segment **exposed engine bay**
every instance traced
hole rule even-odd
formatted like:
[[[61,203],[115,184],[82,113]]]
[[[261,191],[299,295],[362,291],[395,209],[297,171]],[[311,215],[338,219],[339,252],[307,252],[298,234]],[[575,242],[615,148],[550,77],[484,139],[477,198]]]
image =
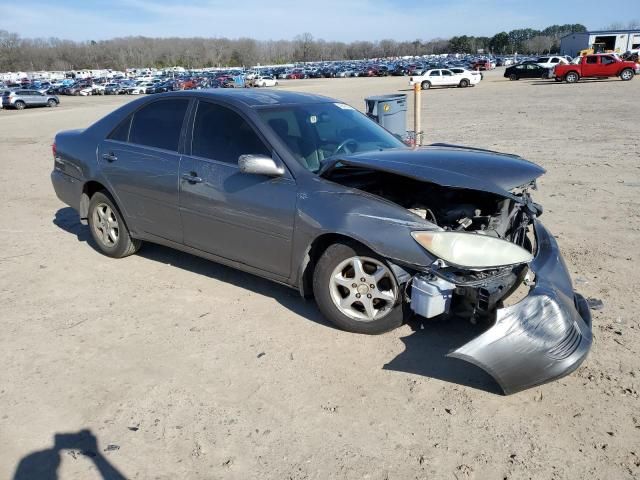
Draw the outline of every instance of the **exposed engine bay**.
[[[419,217],[436,225],[446,231],[465,232],[496,237],[511,242],[533,253],[534,242],[530,227],[534,218],[542,214],[542,208],[532,201],[528,191],[535,183],[514,190],[509,198],[489,192],[443,186],[416,180],[392,173],[356,167],[342,167],[332,171],[329,177],[332,181],[376,195],[403,207]],[[444,313],[450,313],[474,319],[478,317],[491,317],[506,298],[522,283],[528,269],[526,264],[492,269],[463,269],[435,261],[428,272],[417,274],[407,289],[407,297],[414,297],[412,308],[418,313],[429,318]],[[436,297],[438,307],[433,307]],[[423,306],[415,307],[419,302]]]

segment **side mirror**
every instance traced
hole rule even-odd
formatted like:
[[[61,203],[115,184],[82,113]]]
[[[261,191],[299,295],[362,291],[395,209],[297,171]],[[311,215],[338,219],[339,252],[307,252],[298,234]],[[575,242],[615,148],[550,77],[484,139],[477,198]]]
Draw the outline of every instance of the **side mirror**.
[[[284,168],[277,165],[275,161],[270,157],[258,154],[247,154],[239,156],[238,160],[239,168],[241,172],[249,174],[262,175],[274,177],[282,176],[284,173]]]

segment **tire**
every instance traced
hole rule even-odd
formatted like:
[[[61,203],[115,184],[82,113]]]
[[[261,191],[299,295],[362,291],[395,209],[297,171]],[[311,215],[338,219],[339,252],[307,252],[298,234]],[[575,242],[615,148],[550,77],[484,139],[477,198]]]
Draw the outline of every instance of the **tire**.
[[[47,103],[47,106],[50,107],[57,107],[58,103],[53,99],[49,99]]]
[[[468,87],[469,85],[469,81],[466,79],[462,79],[459,84],[459,87],[464,88]]]
[[[634,78],[635,74],[633,70],[629,68],[625,68],[620,74],[620,78],[624,81],[628,81]]]
[[[421,84],[421,89],[423,90],[427,90],[431,88],[431,83],[428,81],[423,81]]]
[[[386,261],[364,247],[343,243],[336,243],[327,248],[318,261],[313,274],[313,289],[317,305],[322,314],[337,327],[350,332],[365,334],[380,334],[394,329],[402,325],[404,319],[402,302],[398,301],[402,291]],[[378,280],[373,277],[373,271],[382,272]],[[359,269],[353,268],[355,259],[359,262]],[[359,273],[366,281],[356,278]],[[338,307],[340,303],[344,303],[343,307]],[[373,311],[373,317],[368,313]],[[369,310],[364,306],[369,305]]]
[[[14,104],[15,109],[19,110],[23,110],[26,106],[25,102],[18,100],[20,101],[16,101]]]
[[[574,83],[578,82],[579,78],[579,75],[575,72],[568,72],[565,77],[565,81],[568,83]]]
[[[91,234],[99,250],[104,254],[113,258],[122,258],[133,254],[141,247],[142,243],[140,240],[134,239],[130,236],[128,229],[119,211],[111,197],[107,192],[102,191],[94,194],[90,200],[88,212],[88,221]]]
[[[519,80],[518,76],[515,74],[510,74],[509,77],[510,81],[515,81]]]

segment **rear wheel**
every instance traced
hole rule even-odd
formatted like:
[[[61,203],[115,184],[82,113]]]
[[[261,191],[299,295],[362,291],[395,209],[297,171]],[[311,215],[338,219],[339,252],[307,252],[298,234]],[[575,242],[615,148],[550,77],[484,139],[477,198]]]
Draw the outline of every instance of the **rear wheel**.
[[[17,101],[14,103],[14,107],[18,110],[21,110],[25,108],[26,106],[25,102],[21,101]]]
[[[635,75],[632,69],[628,68],[622,71],[620,75],[621,80],[626,81],[631,80],[634,76]]]
[[[569,83],[574,83],[578,82],[579,78],[579,75],[575,72],[569,72],[565,77],[566,82]]]
[[[325,317],[341,329],[357,333],[378,334],[397,328],[403,321],[402,302],[398,302],[400,295],[400,289],[393,273],[384,260],[364,247],[342,243],[332,245],[323,253],[314,270],[313,289],[318,307]]]
[[[459,84],[459,87],[464,88],[468,87],[469,85],[469,81],[466,79],[462,79]]]
[[[431,83],[428,81],[423,81],[421,84],[421,89],[423,90],[427,90],[431,87]]]
[[[120,258],[128,256],[136,252],[140,247],[142,242],[131,237],[123,219],[113,200],[106,192],[97,192],[91,198],[88,211],[88,222],[92,236],[100,251],[106,255],[115,258]]]

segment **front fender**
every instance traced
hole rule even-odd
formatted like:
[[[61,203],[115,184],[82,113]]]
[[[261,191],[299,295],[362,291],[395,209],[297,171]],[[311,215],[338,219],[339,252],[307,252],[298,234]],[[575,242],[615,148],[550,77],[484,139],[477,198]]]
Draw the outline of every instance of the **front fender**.
[[[304,290],[301,284],[304,272],[310,260],[309,254],[315,241],[325,235],[331,234],[350,238],[364,245],[379,255],[396,264],[420,269],[429,265],[435,260],[411,236],[411,231],[422,230],[439,230],[437,226],[415,215],[401,207],[378,197],[355,190],[343,189],[337,189],[310,193],[299,193],[292,264],[300,266],[291,282]]]

